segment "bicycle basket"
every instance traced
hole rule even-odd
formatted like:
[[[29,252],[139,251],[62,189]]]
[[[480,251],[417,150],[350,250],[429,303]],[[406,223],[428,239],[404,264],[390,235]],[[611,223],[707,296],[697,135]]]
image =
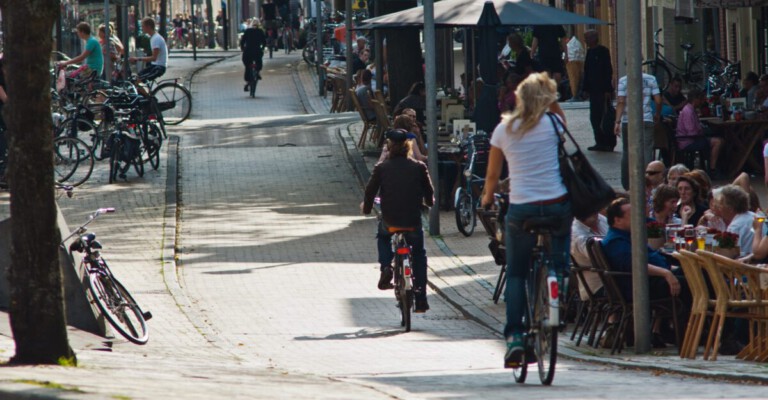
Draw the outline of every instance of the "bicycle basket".
[[[95,115],[93,111],[84,106],[80,106],[77,111],[78,115],[78,120],[82,120],[87,121],[93,123]],[[78,129],[84,131],[89,129],[91,125],[84,123],[78,123]]]

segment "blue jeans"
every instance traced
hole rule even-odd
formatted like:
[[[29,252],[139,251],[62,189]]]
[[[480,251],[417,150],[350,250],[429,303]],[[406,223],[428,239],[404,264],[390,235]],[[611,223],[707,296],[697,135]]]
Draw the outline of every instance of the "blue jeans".
[[[534,217],[556,216],[561,218],[561,225],[551,234],[551,253],[552,261],[556,271],[561,274],[567,269],[568,265],[570,246],[570,232],[573,219],[570,200],[559,203],[548,205],[522,204],[510,204],[506,216],[506,235],[505,240],[507,264],[505,296],[506,304],[507,323],[504,330],[504,334],[507,338],[514,334],[522,334],[526,330],[522,320],[525,314],[526,301],[525,282],[528,276],[531,265],[532,250],[536,244],[536,237],[522,229],[524,222],[528,219]]]
[[[427,259],[424,244],[424,236],[423,231],[420,227],[412,232],[406,232],[404,235],[405,239],[411,248],[412,266],[415,281],[414,286],[415,298],[418,300],[426,300],[427,271]],[[390,267],[394,256],[391,246],[391,240],[392,234],[387,233],[380,222],[377,229],[377,242],[379,263],[382,270],[386,267]]]

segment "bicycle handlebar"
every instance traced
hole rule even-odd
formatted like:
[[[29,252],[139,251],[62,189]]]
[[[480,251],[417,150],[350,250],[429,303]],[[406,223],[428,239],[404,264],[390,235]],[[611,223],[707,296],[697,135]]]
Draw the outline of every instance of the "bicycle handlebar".
[[[64,245],[65,242],[76,235],[81,234],[85,232],[85,228],[93,221],[101,215],[115,212],[115,208],[111,207],[106,208],[100,208],[90,215],[85,223],[72,232],[65,238],[61,241],[61,245]]]
[[[660,32],[664,29],[660,28],[654,33],[654,43],[655,45],[663,48],[665,46],[658,41],[658,36]]]

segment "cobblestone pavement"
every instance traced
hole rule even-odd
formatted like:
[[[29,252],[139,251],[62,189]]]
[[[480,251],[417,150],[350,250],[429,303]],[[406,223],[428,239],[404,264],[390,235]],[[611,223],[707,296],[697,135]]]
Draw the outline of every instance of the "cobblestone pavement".
[[[170,132],[179,136],[178,193],[175,184],[176,148],[169,142],[160,171],[139,178],[130,174],[128,181],[106,186],[104,165],[73,199],[60,201],[70,226],[84,218],[88,211],[100,206],[116,206],[118,211],[93,225],[116,272],[140,303],[153,312],[150,343],[138,347],[118,338],[109,341],[71,329],[70,337],[79,359],[80,367],[5,367],[0,375],[0,398],[225,398],[468,398],[508,398],[520,393],[529,398],[762,398],[764,392],[758,387],[623,370],[610,366],[561,360],[554,388],[514,385],[510,373],[500,368],[503,347],[495,324],[488,324],[481,313],[497,316],[482,299],[485,288],[463,265],[469,258],[448,256],[428,240],[433,283],[452,300],[431,294],[429,313],[414,317],[414,332],[402,334],[391,292],[378,292],[373,237],[374,221],[358,214],[360,191],[335,132],[355,120],[354,114],[297,116],[319,102],[310,95],[298,96],[307,77],[297,65],[298,55],[278,56],[270,61],[254,101],[242,93],[241,66],[237,58],[221,61],[198,74],[191,84],[194,97],[193,119]],[[4,314],[0,313],[0,359],[13,355],[13,344]],[[172,240],[176,227],[174,194],[181,213],[178,243]],[[173,246],[180,248],[178,280],[173,263]],[[183,76],[200,66],[185,57]],[[471,267],[487,261],[479,250]],[[7,210],[8,196],[0,197],[1,210]]]

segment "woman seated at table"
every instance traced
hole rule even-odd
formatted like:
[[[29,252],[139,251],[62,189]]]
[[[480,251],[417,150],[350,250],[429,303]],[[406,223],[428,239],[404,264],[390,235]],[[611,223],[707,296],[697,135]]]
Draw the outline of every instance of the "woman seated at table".
[[[705,204],[700,201],[700,188],[697,182],[689,176],[683,175],[677,179],[677,189],[680,199],[680,203],[677,208],[676,215],[687,224],[698,225],[699,220],[708,208]]]
[[[666,179],[668,184],[676,187],[678,178],[684,174],[691,171],[683,164],[676,164],[669,168]]]
[[[682,79],[678,76],[674,76],[670,82],[667,90],[662,94],[662,116],[673,115],[677,115],[683,108],[686,104],[686,98],[682,93]]]
[[[515,91],[518,85],[521,81],[521,77],[512,71],[508,71],[504,78],[504,84],[499,91],[498,100],[498,107],[501,112],[513,111],[515,108],[516,100]]]
[[[411,152],[407,155],[412,159],[426,163],[428,157],[422,154],[417,143],[417,135],[410,130],[415,125],[410,116],[404,114],[395,118],[394,129],[403,130],[401,131],[407,132],[407,140],[411,142]],[[378,162],[381,162],[387,159],[388,155],[388,149],[386,143],[383,148]]]
[[[676,188],[672,186],[663,184],[656,189],[652,202],[653,210],[653,219],[663,224],[684,224],[685,222],[680,218],[674,215],[677,208],[677,203],[680,198],[679,194]]]
[[[710,194],[712,187],[712,183],[710,178],[708,174],[704,171],[700,169],[695,169],[683,175],[694,180],[699,186],[699,203],[704,204],[708,204]]]
[[[703,128],[697,114],[696,109],[706,102],[706,97],[704,92],[698,89],[691,89],[689,93],[689,101],[683,108],[679,114],[676,133],[678,148],[683,151],[700,151],[704,154],[709,154],[711,174],[712,177],[716,172],[717,164],[721,148],[723,144],[723,139],[716,137],[705,137]]]
[[[407,116],[411,119],[412,123],[409,129],[405,129],[409,132],[414,134],[416,138],[416,143],[420,152],[425,155],[427,154],[427,149],[425,143],[423,131],[421,126],[418,122],[417,118],[417,114],[415,110],[410,108],[402,109],[401,115]],[[395,114],[394,118],[400,116]]]

